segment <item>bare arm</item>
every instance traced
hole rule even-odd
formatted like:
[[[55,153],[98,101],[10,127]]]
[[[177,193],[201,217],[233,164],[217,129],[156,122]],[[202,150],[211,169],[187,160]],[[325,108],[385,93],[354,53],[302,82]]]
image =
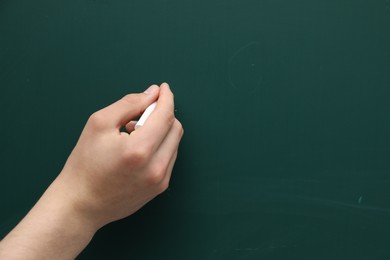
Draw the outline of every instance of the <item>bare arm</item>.
[[[93,114],[88,121],[76,146],[69,157],[62,171],[27,215],[0,243],[0,259],[73,259],[84,249],[98,229],[113,221],[129,216],[163,191],[168,187],[178,148],[183,132],[181,124],[174,116],[174,106],[173,95],[168,85],[164,83],[161,87],[153,86],[143,93],[128,95],[115,103]],[[157,99],[157,106],[145,125],[134,131],[134,124],[131,120],[139,116],[145,108]],[[124,125],[129,133],[119,132]]]

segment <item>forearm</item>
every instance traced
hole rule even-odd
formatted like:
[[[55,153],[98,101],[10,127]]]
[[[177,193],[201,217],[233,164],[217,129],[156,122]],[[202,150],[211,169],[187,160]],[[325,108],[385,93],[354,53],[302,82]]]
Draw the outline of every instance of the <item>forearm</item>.
[[[76,146],[69,157],[62,172],[28,214],[18,225],[0,244],[0,259],[74,259],[86,246],[99,228],[109,223],[126,217],[132,214],[152,199],[167,189],[177,154],[179,144],[183,134],[183,129],[180,122],[174,117],[174,103],[173,94],[167,84],[161,84],[161,91],[155,84],[142,93],[127,95],[116,102],[96,112],[90,117]],[[136,130],[133,120],[141,115],[146,108],[157,100],[157,106],[145,124]],[[127,131],[122,131],[124,126]]]
[[[61,190],[61,185],[55,181],[48,189],[27,215],[8,236],[1,241],[0,246],[0,259],[74,259],[86,246],[92,238],[97,228],[80,216],[71,204],[67,194]]]

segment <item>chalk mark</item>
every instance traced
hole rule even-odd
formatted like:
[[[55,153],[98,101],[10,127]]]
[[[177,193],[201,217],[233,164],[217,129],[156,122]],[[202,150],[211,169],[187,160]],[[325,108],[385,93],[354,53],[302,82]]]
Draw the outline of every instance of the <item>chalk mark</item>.
[[[259,46],[259,42],[251,42],[241,47],[229,58],[228,65],[228,78],[231,85],[237,90],[243,90],[243,88],[238,87],[239,83],[234,80],[232,76],[233,75],[235,71],[233,68],[235,60],[241,56],[244,52],[251,48],[256,48],[254,47]],[[258,79],[253,83],[253,87],[248,87],[248,93],[254,93],[257,91],[263,80],[263,77],[260,75]],[[250,68],[248,69],[254,70],[256,67],[256,63],[258,62],[253,62],[253,61],[248,64]]]

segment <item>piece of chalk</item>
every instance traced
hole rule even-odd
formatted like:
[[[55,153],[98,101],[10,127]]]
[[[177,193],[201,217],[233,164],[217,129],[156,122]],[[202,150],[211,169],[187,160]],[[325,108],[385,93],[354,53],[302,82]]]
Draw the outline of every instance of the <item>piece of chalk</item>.
[[[139,128],[141,125],[142,127],[150,115],[154,110],[156,106],[157,103],[155,102],[153,103],[146,108],[146,109],[138,121],[135,126],[135,129]]]

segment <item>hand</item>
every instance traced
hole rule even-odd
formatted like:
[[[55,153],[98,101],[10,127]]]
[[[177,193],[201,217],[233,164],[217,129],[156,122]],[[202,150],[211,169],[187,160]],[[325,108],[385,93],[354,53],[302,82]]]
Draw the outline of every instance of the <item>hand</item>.
[[[110,222],[129,216],[168,187],[172,171],[177,155],[178,148],[183,132],[181,124],[174,116],[174,106],[173,95],[168,85],[164,83],[160,87],[153,85],[144,93],[127,95],[115,103],[93,114],[89,119],[76,146],[69,157],[61,173],[46,191],[37,203],[27,215],[6,237],[0,244],[0,258],[9,259],[74,259],[89,242],[99,228]],[[134,130],[135,122],[130,120],[140,116],[147,106],[157,100],[157,107],[143,126]],[[126,128],[128,132],[121,132],[122,127]]]
[[[93,114],[88,121],[78,142],[57,181],[60,182],[59,187],[70,193],[74,206],[82,215],[99,227],[116,220],[129,216],[159,194],[167,189],[176,157],[179,143],[183,134],[181,123],[174,116],[174,106],[173,95],[167,84],[162,84],[160,90],[157,86],[153,86],[145,93],[128,95],[115,103]],[[131,120],[140,116],[147,106],[154,102],[158,97],[157,106],[143,127],[134,130],[135,123]],[[127,132],[120,132],[120,128],[126,126]]]

